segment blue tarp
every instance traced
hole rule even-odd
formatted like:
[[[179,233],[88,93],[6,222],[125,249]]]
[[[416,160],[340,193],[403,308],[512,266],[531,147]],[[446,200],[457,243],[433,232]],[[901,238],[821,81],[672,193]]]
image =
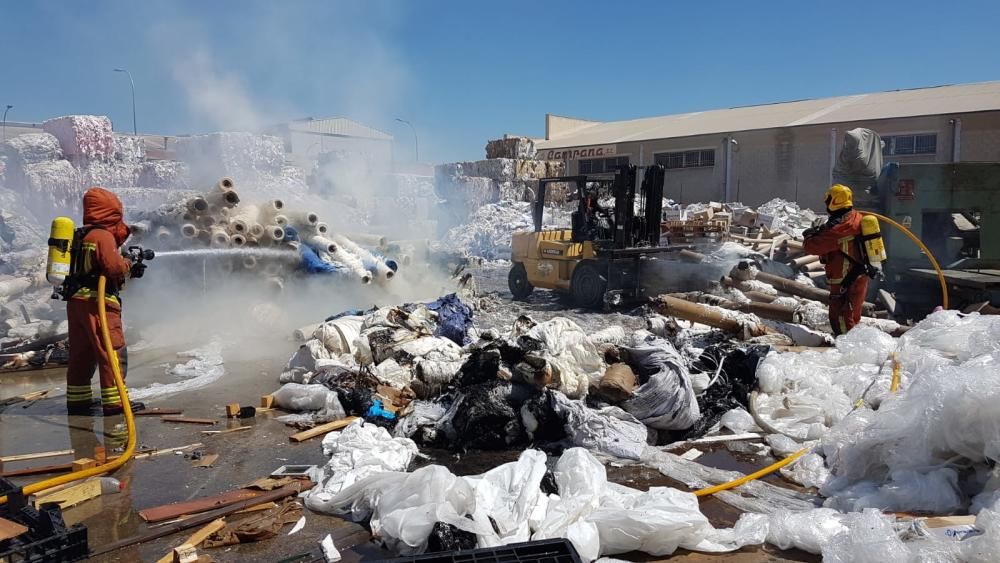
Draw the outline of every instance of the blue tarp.
[[[438,317],[438,327],[435,332],[435,336],[446,338],[461,346],[471,343],[468,333],[473,324],[473,310],[463,303],[456,294],[452,293],[442,297],[435,301],[427,304],[428,309],[437,313]]]
[[[348,273],[345,268],[336,264],[323,260],[314,250],[307,245],[300,245],[300,254],[302,261],[300,265],[300,269],[307,273],[314,274],[329,274],[342,275]]]

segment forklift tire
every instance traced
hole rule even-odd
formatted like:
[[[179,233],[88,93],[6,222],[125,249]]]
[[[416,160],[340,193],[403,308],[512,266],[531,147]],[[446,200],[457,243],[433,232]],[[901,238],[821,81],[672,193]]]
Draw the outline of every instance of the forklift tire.
[[[525,266],[521,263],[514,263],[508,275],[508,287],[513,296],[514,300],[524,300],[532,293],[534,288],[529,281]]]
[[[570,290],[575,304],[579,307],[592,309],[602,307],[607,286],[606,276],[602,274],[597,263],[591,260],[585,260],[577,264],[572,275]]]

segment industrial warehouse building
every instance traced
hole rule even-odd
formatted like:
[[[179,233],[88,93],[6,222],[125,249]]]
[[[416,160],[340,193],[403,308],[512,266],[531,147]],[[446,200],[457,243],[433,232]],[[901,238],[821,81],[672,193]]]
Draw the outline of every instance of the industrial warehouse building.
[[[568,174],[606,172],[621,164],[662,164],[667,168],[665,196],[680,202],[738,201],[754,206],[777,197],[816,207],[831,180],[832,170],[845,132],[858,126],[873,129],[883,137],[885,161],[946,163],[953,162],[1000,161],[1000,81],[883,92],[724,109],[613,122],[599,122],[546,114],[545,140],[536,141],[539,159],[566,161]]]

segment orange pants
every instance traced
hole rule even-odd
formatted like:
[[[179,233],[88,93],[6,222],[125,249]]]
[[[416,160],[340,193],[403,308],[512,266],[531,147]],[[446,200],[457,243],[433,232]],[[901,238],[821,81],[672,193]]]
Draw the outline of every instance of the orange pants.
[[[99,371],[102,402],[103,406],[121,406],[121,399],[115,384],[110,358],[104,348],[96,302],[91,300],[70,299],[67,303],[67,312],[69,327],[69,363],[67,371],[67,404],[88,404],[92,401],[91,381],[95,368]],[[113,347],[121,365],[123,379],[127,368],[127,358],[120,310],[107,307],[106,314]]]
[[[830,284],[831,298],[829,308],[829,319],[834,335],[845,334],[860,322],[864,302],[867,294],[869,278],[862,276],[855,280],[845,293],[841,294],[841,288],[839,284]]]

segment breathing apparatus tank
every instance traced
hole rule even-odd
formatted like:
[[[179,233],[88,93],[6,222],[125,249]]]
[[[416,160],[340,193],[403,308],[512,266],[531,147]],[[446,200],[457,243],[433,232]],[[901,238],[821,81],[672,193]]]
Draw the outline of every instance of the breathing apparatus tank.
[[[865,215],[861,220],[861,249],[864,253],[865,259],[869,266],[881,270],[883,264],[888,258],[885,252],[885,243],[882,239],[882,231],[879,227],[878,222],[878,218],[871,215]]]
[[[67,217],[56,217],[51,224],[46,267],[46,280],[58,288],[62,285],[71,272],[71,253],[75,229],[74,221]]]

